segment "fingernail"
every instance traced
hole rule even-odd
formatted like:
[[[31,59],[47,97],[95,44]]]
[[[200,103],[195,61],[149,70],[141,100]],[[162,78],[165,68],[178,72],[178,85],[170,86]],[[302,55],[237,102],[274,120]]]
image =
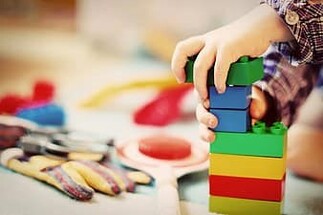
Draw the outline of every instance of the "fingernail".
[[[209,100],[208,99],[203,101],[203,106],[208,109],[210,104],[209,105]]]
[[[214,128],[216,125],[216,123],[214,119],[209,119],[208,124],[209,127]]]
[[[217,90],[219,94],[223,94],[224,93],[224,89],[220,87],[217,89]]]
[[[219,86],[221,87],[217,87],[219,88],[217,89],[219,94],[223,94],[225,91],[225,86]]]

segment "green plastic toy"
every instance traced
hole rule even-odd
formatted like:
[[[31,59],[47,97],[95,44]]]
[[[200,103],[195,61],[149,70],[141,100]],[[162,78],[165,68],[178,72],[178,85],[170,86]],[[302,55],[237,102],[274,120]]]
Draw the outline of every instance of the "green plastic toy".
[[[277,157],[281,158],[284,154],[286,149],[287,129],[282,123],[278,122],[273,123],[272,127],[266,127],[264,122],[257,122],[253,127],[252,125],[252,130],[245,133],[218,132],[216,132],[216,140],[210,144],[210,153],[230,154],[235,155],[257,156],[264,157]]]
[[[226,85],[248,86],[258,80],[262,79],[264,74],[263,69],[263,57],[256,58],[252,58],[245,56],[240,58],[237,62],[231,64],[227,78]],[[192,56],[194,57],[190,57],[185,67],[186,75],[186,80],[185,82],[189,83],[193,83],[193,73],[194,63],[197,56]],[[214,86],[214,69],[212,68],[208,71],[207,84],[209,86]]]

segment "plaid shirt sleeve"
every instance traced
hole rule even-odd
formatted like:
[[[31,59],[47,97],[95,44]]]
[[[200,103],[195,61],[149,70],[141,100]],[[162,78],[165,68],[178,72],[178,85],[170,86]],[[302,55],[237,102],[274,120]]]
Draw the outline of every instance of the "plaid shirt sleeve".
[[[286,24],[294,36],[295,40],[293,42],[285,43],[280,43],[276,44],[278,47],[280,52],[286,56],[290,57],[294,60],[301,64],[305,63],[316,64],[323,64],[323,3],[311,3],[307,0],[261,0],[261,3],[265,3],[269,5],[276,10],[279,15]]]
[[[271,46],[264,55],[264,67],[265,75],[264,79],[254,84],[263,90],[269,101],[269,110],[263,120],[269,123],[277,120],[281,120],[288,126],[292,124],[297,117],[299,109],[317,83],[322,84],[323,44],[323,19],[322,14],[323,10],[322,3],[312,4],[305,0],[261,0],[261,3],[266,3],[276,10],[279,15],[286,24],[294,36],[295,40],[288,43],[276,43]]]
[[[264,70],[265,74],[264,79],[253,84],[263,90],[267,98],[269,105],[269,110],[263,120],[268,123],[271,123],[275,121],[280,121],[289,126],[294,122],[298,115],[300,107],[304,102],[318,81],[319,74],[321,65],[305,64],[295,66],[290,63],[281,53],[277,51],[275,47],[271,47],[264,55]],[[323,72],[321,68],[321,73]]]

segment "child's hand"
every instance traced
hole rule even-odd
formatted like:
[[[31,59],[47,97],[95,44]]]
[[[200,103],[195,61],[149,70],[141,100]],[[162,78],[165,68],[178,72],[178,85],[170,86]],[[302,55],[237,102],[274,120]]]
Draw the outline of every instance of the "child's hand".
[[[210,130],[209,128],[214,128],[216,127],[218,123],[217,118],[205,108],[209,108],[209,101],[208,99],[206,100],[200,100],[199,104],[197,105],[196,112],[196,116],[198,120],[200,123],[200,129],[199,127],[201,137],[204,141],[211,142],[215,139],[215,132]],[[268,110],[268,104],[265,95],[259,88],[253,86],[252,91],[252,100],[250,106],[250,114],[253,122],[261,119],[265,115]]]
[[[266,4],[262,4],[246,15],[238,20],[230,24],[210,32],[203,35],[192,37],[178,43],[174,52],[172,62],[172,70],[179,82],[185,82],[185,73],[184,68],[188,57],[198,54],[197,58],[194,64],[194,85],[200,97],[204,102],[208,97],[208,92],[206,86],[207,72],[210,67],[214,66],[214,83],[219,93],[224,92],[227,85],[225,85],[228,71],[230,64],[238,60],[239,57],[246,55],[252,57],[257,57],[266,51],[271,42],[288,40],[292,38],[291,34],[280,18],[272,8]]]

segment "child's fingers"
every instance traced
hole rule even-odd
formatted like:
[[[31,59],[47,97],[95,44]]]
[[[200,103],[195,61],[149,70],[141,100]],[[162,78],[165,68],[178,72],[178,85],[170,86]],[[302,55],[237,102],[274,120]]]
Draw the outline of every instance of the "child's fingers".
[[[250,114],[252,118],[252,119],[259,120],[263,117],[265,113],[262,110],[260,101],[256,99],[252,99],[250,106]]]
[[[252,90],[252,98],[250,106],[250,114],[253,119],[257,120],[261,120],[265,115],[267,111],[267,107],[266,98],[263,91],[260,89],[256,87],[253,87]]]
[[[200,138],[205,141],[207,142],[211,142],[214,141],[215,137],[215,135],[214,131],[212,131],[208,128],[213,128],[217,126],[218,122],[217,118],[206,109],[207,108],[209,107],[209,99],[203,100],[198,96],[198,99],[199,103],[197,104],[196,111],[196,117],[199,122],[200,122],[199,129]]]
[[[215,135],[214,131],[209,130],[208,127],[203,124],[200,124],[199,129],[200,138],[205,141],[208,142],[213,142],[215,139]]]
[[[210,105],[210,103],[209,99],[202,99],[196,89],[194,87],[193,94],[197,99],[197,102],[202,104],[205,109],[209,109]]]
[[[207,99],[208,95],[207,87],[207,81],[208,71],[212,66],[214,63],[216,52],[216,48],[210,45],[207,45],[201,50],[196,59],[194,65],[194,70],[193,68],[194,74],[194,83],[195,87],[199,94],[202,99]]]
[[[196,117],[199,122],[203,124],[207,127],[211,128],[215,128],[217,126],[218,122],[217,118],[212,114],[205,109],[201,103],[200,102],[197,106],[196,111]]]
[[[185,81],[185,73],[184,69],[187,62],[187,58],[194,55],[200,51],[204,46],[204,41],[203,41],[201,36],[194,36],[196,37],[191,37],[183,41],[179,42],[176,46],[172,59],[171,66],[173,72],[177,80],[177,81],[181,83]]]
[[[223,48],[219,48],[216,57],[216,59],[214,67],[214,80],[215,86],[218,92],[220,93],[224,93],[226,88],[226,81],[230,65],[233,61],[232,62],[227,54],[226,55],[227,51]]]

